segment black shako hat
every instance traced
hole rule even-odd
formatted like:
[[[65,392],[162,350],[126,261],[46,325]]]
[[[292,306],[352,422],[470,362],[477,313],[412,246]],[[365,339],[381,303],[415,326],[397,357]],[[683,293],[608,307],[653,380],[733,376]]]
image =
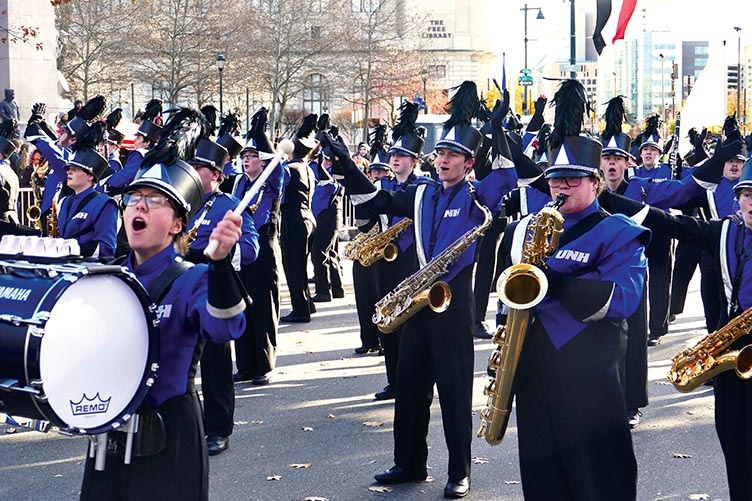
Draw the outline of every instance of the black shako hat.
[[[225,160],[228,153],[224,147],[206,138],[200,138],[197,144],[194,157],[188,162],[192,165],[197,166],[206,166],[222,173],[224,168]]]
[[[549,166],[545,173],[545,178],[598,176],[600,167],[602,146],[599,142],[586,136],[579,135],[582,128],[587,100],[585,94],[584,88],[580,82],[574,79],[569,79],[562,82],[552,101],[556,106],[554,124],[550,140]]]
[[[741,175],[737,182],[734,186],[734,191],[737,198],[741,189],[747,188],[752,189],[752,157],[745,162],[743,166]]]
[[[473,126],[471,122],[477,111],[480,104],[476,84],[471,81],[465,81],[457,87],[449,103],[451,108],[450,117],[444,124],[444,132],[441,138],[435,145],[436,150],[444,148],[458,152],[474,158],[481,145],[483,137],[479,130]]]
[[[140,135],[153,142],[157,142],[160,138],[162,127],[156,124],[149,120],[145,120],[141,122],[136,133]]]
[[[416,126],[419,108],[417,104],[409,101],[405,101],[400,108],[400,116],[392,131],[393,144],[388,152],[389,155],[396,154],[409,156],[416,159],[421,156],[424,144],[424,139],[421,132],[425,133],[425,129],[418,129]]]
[[[202,113],[190,108],[177,108],[163,128],[164,133],[156,147],[149,151],[144,158],[142,165],[133,182],[128,186],[127,191],[131,191],[141,186],[154,188],[162,192],[172,200],[177,211],[183,219],[184,228],[203,204],[203,185],[200,177],[196,170],[183,159],[194,158],[197,144],[201,138],[206,138],[210,127]]]
[[[624,103],[622,96],[617,96],[609,100],[604,116],[606,122],[606,126],[601,136],[602,150],[602,156],[615,155],[626,158],[630,158],[631,139],[628,135],[622,132],[622,124],[626,118]]]
[[[97,180],[106,172],[109,166],[108,161],[103,156],[93,149],[85,149],[76,151],[74,157],[65,164],[65,169],[68,170],[68,168],[72,166],[77,167],[89,173]]]
[[[0,135],[0,152],[6,160],[12,155],[12,154],[16,152],[16,147],[11,141],[4,137]]]
[[[268,110],[264,107],[262,107],[252,116],[250,128],[246,135],[246,142],[241,151],[255,151],[259,153],[259,157],[263,160],[271,159],[274,155],[274,149],[270,140],[265,131],[268,117]]]

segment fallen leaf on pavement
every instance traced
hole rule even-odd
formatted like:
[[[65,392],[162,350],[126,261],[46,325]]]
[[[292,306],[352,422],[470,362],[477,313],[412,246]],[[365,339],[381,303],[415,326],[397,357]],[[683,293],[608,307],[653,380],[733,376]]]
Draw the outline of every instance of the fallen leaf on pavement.
[[[672,456],[673,458],[682,459],[688,459],[693,457],[693,456],[689,454],[677,453],[673,453]]]
[[[372,486],[367,489],[372,492],[384,493],[388,493],[393,491],[394,490],[390,487],[384,486]]]
[[[702,493],[704,494],[693,494],[689,495],[689,499],[692,500],[708,500],[710,495]]]
[[[329,501],[329,499],[324,497],[321,497],[316,496],[312,497],[307,497],[303,500],[306,501]]]
[[[312,465],[309,463],[301,464],[293,463],[295,464],[291,464],[287,465],[291,468],[298,469],[306,469],[310,467]]]
[[[304,426],[302,428],[303,431],[313,431],[314,429],[312,427]]]
[[[267,482],[268,481],[281,480],[282,477],[279,475],[273,475],[271,476],[266,477]]]
[[[478,464],[486,464],[490,461],[486,458],[480,457],[473,457],[472,459],[473,463]]]
[[[518,480],[507,480],[503,482],[508,485],[513,485],[520,484],[520,481]]]
[[[379,427],[383,426],[384,423],[382,422],[376,422],[370,421],[368,422],[364,422],[363,425],[367,427]]]
[[[330,412],[327,416],[327,418],[331,419],[335,419],[336,417],[337,416],[331,413]]]

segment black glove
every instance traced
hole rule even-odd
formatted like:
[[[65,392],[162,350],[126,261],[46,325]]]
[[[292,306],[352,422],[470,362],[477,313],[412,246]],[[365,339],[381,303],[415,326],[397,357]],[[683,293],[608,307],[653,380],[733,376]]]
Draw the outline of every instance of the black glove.
[[[745,136],[744,141],[747,152],[752,152],[752,134],[748,134],[750,135]]]
[[[547,99],[544,95],[540,95],[534,104],[534,113],[527,127],[527,131],[532,133],[540,130],[544,123],[544,119],[543,114],[547,103]]]
[[[496,101],[496,102],[491,115],[491,122],[494,130],[502,130],[503,126],[503,122],[509,111],[510,99],[508,90],[504,89],[502,92],[502,99]]]
[[[543,266],[542,270],[548,281],[548,285],[547,296],[551,297],[556,298],[560,297],[562,292],[564,281],[564,275],[552,269],[547,266]]]
[[[35,103],[32,107],[31,111],[31,115],[28,121],[28,124],[33,124],[38,123],[44,120],[44,115],[46,111],[46,103]]]
[[[725,145],[720,143],[717,144],[712,158],[722,163],[723,163],[737,155],[741,152],[742,144],[741,140],[737,139]]]

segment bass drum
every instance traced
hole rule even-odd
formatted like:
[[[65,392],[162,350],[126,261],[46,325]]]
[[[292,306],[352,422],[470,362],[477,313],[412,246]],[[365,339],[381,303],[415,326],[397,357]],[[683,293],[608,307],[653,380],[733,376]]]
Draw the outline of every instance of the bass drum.
[[[23,261],[2,261],[0,265],[0,411],[8,415],[48,421],[67,433],[94,434],[107,432],[124,424],[139,406],[156,377],[158,348],[157,321],[154,308],[146,292],[136,278],[119,266],[92,264],[42,264]]]

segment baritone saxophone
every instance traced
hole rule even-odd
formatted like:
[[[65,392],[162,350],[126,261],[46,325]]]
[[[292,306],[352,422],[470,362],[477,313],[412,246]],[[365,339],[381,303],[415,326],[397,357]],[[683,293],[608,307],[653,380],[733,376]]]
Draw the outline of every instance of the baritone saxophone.
[[[739,338],[749,333],[752,329],[752,308],[749,308],[736,317],[732,319],[723,327],[709,334],[693,346],[675,355],[672,359],[672,366],[667,375],[667,379],[679,392],[688,392],[692,391],[720,373],[729,370],[735,370],[739,378],[745,380],[752,378],[752,343],[738,350],[729,350],[730,346]]]
[[[497,329],[492,342],[500,347],[491,353],[488,364],[489,368],[495,371],[495,375],[484,389],[484,393],[488,398],[486,406],[480,413],[481,423],[476,436],[484,438],[489,444],[494,445],[501,443],[509,421],[514,393],[514,379],[529,324],[531,309],[543,300],[548,290],[548,282],[544,273],[540,268],[548,257],[556,250],[562,230],[564,220],[558,209],[565,202],[567,195],[560,194],[552,204],[531,217],[528,226],[520,263],[511,266],[502,272],[497,283],[497,292],[500,298],[509,308],[506,325]]]

